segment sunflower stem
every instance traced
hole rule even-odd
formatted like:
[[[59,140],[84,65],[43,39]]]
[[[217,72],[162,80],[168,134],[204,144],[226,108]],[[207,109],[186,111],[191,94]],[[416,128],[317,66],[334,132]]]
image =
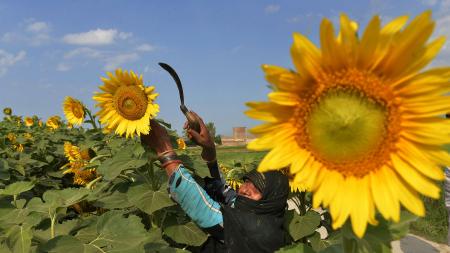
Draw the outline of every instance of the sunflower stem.
[[[95,116],[93,116],[90,110],[86,108],[84,108],[86,113],[86,115],[87,113],[90,119],[90,122],[92,125],[94,129],[98,129],[97,124],[95,122]]]
[[[300,204],[299,207],[300,215],[302,216],[306,214],[306,192],[300,192],[299,195]]]

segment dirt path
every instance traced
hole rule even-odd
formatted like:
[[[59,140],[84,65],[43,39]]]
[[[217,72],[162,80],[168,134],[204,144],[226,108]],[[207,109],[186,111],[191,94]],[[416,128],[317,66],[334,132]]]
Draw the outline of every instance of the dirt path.
[[[402,240],[392,242],[392,252],[395,253],[450,253],[450,248],[446,245],[433,242],[412,234],[408,234],[408,235],[401,239]]]

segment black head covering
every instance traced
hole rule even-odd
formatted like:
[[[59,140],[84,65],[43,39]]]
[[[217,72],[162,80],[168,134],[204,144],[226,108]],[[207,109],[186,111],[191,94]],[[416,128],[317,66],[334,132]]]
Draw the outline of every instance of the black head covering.
[[[262,173],[253,171],[244,176],[244,179],[249,179],[262,194],[262,198],[257,201],[238,195],[234,203],[234,207],[227,206],[223,207],[225,242],[228,252],[273,252],[281,247],[285,244],[285,235],[283,227],[284,219],[284,214],[287,203],[287,199],[289,192],[289,186],[288,179],[285,175],[278,171],[273,171]]]

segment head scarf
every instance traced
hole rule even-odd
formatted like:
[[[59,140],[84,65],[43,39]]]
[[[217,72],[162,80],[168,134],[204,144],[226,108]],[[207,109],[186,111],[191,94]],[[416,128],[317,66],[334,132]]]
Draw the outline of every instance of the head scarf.
[[[256,171],[252,171],[243,177],[250,180],[262,194],[262,198],[256,201],[239,195],[234,203],[234,208],[227,206],[223,207],[225,242],[228,252],[274,252],[285,244],[285,233],[283,228],[284,218],[284,214],[287,203],[287,199],[289,192],[289,187],[288,178],[279,171],[273,171],[262,173]]]

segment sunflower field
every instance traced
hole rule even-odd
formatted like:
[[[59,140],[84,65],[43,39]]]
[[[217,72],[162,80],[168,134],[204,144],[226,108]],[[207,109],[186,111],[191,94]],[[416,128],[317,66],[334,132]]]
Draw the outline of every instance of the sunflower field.
[[[442,37],[426,44],[435,25],[430,12],[425,12],[407,24],[408,17],[399,17],[382,27],[380,17],[374,16],[360,39],[357,24],[345,15],[341,15],[341,31],[336,35],[330,20],[324,19],[320,32],[320,49],[303,35],[295,34],[291,52],[296,70],[263,64],[263,69],[270,84],[269,101],[248,103],[247,116],[265,122],[251,130],[258,137],[246,147],[252,150],[267,152],[261,161],[219,161],[226,180],[233,188],[238,188],[245,173],[253,169],[260,171],[281,170],[290,178],[291,191],[284,226],[288,245],[277,252],[331,253],[364,252],[391,252],[390,242],[406,235],[411,221],[426,214],[421,195],[437,198],[441,195],[438,182],[444,178],[442,167],[450,165],[450,156],[442,147],[449,142],[449,122],[441,116],[450,111],[449,92],[450,68],[437,68],[419,72],[435,57],[444,41]],[[0,124],[0,253],[82,252],[91,253],[122,252],[199,252],[208,235],[193,222],[170,197],[167,190],[167,176],[155,153],[141,144],[139,136],[151,133],[149,120],[154,119],[166,127],[179,157],[201,186],[209,171],[196,149],[188,146],[164,120],[156,118],[159,111],[154,86],[144,86],[143,77],[118,68],[114,73],[107,73],[94,96],[97,112],[92,111],[76,98],[66,97],[62,106],[65,119],[55,115],[44,120],[36,116],[15,115],[12,108],[3,108],[4,117]]]

